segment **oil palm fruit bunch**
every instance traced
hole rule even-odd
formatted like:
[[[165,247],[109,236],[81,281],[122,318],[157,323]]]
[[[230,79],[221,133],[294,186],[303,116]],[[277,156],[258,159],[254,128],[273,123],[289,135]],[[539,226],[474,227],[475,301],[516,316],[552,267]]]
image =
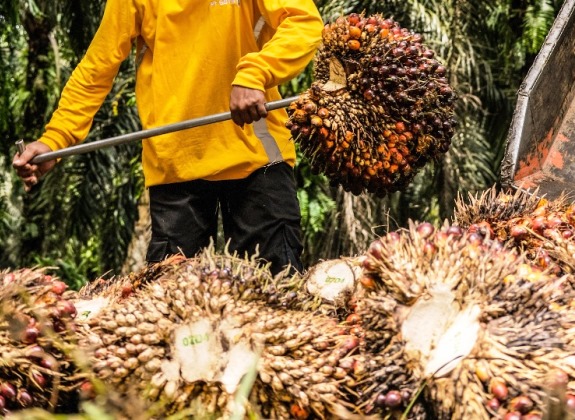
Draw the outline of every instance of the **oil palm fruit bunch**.
[[[448,224],[436,228],[428,223],[411,223],[408,229],[387,234],[371,243],[363,261],[366,295],[358,301],[356,314],[364,333],[359,347],[365,355],[375,354],[379,363],[366,363],[357,393],[360,397],[357,404],[365,413],[396,418],[464,419],[519,418],[541,419],[549,409],[548,398],[552,388],[560,401],[556,405],[565,413],[572,407],[575,390],[575,293],[572,282],[565,277],[557,278],[530,264],[525,256],[499,242]]]
[[[89,375],[78,367],[84,363],[75,352],[77,339],[75,318],[77,311],[73,303],[75,292],[68,291],[65,283],[45,273],[45,270],[27,268],[14,271],[0,272],[0,414],[31,407],[41,407],[60,412],[70,412],[78,409],[79,388]]]
[[[454,222],[470,231],[486,236],[495,237],[525,252],[532,263],[542,268],[548,269],[556,275],[575,272],[575,203],[569,200],[563,195],[553,200],[548,200],[520,190],[516,192],[497,191],[493,188],[476,196],[470,196],[466,202],[461,199],[457,202],[454,217]]]
[[[103,290],[117,290],[110,304],[87,321],[90,327],[81,342],[82,346],[89,349],[91,365],[98,378],[122,394],[134,390],[148,403],[152,416],[161,418],[185,409],[192,415],[225,416],[240,408],[247,412],[259,411],[264,418],[300,417],[313,415],[324,416],[331,410],[345,408],[346,401],[341,401],[336,387],[347,373],[337,367],[337,361],[357,346],[357,340],[339,327],[337,320],[310,310],[300,310],[301,304],[292,278],[272,277],[268,269],[248,260],[226,254],[218,255],[209,248],[193,259],[174,258],[132,276],[129,283],[140,285],[127,294],[117,296],[122,287],[111,286]],[[236,397],[242,376],[255,370],[256,377],[252,391],[238,409]],[[148,281],[138,281],[138,277],[145,277]]]
[[[334,185],[339,185],[356,195],[366,191],[382,196],[405,187],[414,177],[419,168],[448,151],[456,122],[454,118],[454,103],[456,96],[448,81],[445,68],[435,56],[434,51],[426,46],[421,35],[402,27],[394,20],[378,15],[368,16],[351,14],[326,25],[323,31],[323,40],[315,60],[314,83],[290,105],[286,124],[314,171],[324,173]]]

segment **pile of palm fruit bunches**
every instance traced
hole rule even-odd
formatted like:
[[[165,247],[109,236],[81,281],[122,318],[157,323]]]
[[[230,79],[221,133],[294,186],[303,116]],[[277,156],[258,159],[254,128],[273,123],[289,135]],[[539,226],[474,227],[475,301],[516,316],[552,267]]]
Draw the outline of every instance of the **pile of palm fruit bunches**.
[[[208,249],[193,259],[177,255],[127,276],[93,281],[78,292],[66,290],[64,283],[36,268],[0,272],[0,403],[3,414],[34,406],[61,413],[82,410],[83,401],[97,401],[118,418],[165,418],[171,416],[226,418],[236,415],[254,418],[304,419],[308,418],[505,419],[561,419],[575,416],[575,238],[574,204],[564,197],[550,201],[523,194],[491,191],[457,202],[454,219],[440,226],[412,221],[409,226],[374,239],[360,255],[321,262],[300,274],[272,276],[265,264]]]
[[[314,172],[325,174],[334,186],[341,185],[345,190],[357,195],[365,191],[381,196],[405,188],[426,163],[436,160],[449,150],[455,127],[454,110],[455,94],[447,79],[446,69],[437,58],[433,50],[426,46],[421,35],[402,27],[394,20],[378,15],[368,16],[351,14],[326,25],[323,31],[323,40],[315,60],[314,81],[310,88],[291,104],[288,110],[289,119],[286,124]]]

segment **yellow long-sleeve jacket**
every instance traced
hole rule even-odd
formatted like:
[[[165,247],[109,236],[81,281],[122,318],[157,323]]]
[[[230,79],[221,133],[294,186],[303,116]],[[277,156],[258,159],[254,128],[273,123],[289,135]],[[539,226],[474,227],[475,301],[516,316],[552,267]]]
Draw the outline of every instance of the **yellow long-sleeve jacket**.
[[[151,128],[229,110],[229,98],[232,84],[266,91],[266,101],[281,99],[276,86],[300,73],[311,60],[320,41],[323,22],[312,0],[108,0],[100,26],[84,57],[73,72],[62,93],[59,104],[40,139],[54,151],[81,142],[88,134],[95,114],[109,92],[121,63],[128,57],[135,41],[139,60],[136,82],[137,106],[143,128]],[[244,178],[257,169],[271,162],[284,160],[293,166],[295,162],[295,149],[288,130],[284,126],[287,116],[284,109],[269,112],[267,118],[241,129],[230,120],[143,140],[142,162],[147,186],[200,179],[217,180]],[[253,32],[261,18],[265,23],[259,32],[258,40]]]

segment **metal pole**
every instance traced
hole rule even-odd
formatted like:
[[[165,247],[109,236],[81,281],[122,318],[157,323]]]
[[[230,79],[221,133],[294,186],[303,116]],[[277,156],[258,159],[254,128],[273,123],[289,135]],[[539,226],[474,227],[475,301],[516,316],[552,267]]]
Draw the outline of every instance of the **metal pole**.
[[[226,112],[215,114],[166,125],[154,128],[139,131],[88,143],[78,145],[36,156],[30,162],[36,164],[73,155],[82,154],[108,147],[115,146],[152,137],[174,132],[196,127],[224,121],[231,119],[231,112]],[[294,101],[299,97],[292,97],[270,102],[265,105],[268,111],[284,108]]]

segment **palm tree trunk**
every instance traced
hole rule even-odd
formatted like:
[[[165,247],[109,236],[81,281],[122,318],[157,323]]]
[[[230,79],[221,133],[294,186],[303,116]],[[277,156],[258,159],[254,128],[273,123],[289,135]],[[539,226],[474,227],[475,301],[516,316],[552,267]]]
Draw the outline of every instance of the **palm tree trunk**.
[[[31,12],[26,12],[22,22],[25,29],[28,35],[28,58],[25,88],[31,95],[24,110],[23,121],[24,127],[33,127],[38,130],[44,127],[44,119],[48,105],[48,90],[46,74],[53,65],[49,57],[52,47],[49,41],[51,34],[54,29],[56,22],[47,17],[42,17],[34,16]]]

